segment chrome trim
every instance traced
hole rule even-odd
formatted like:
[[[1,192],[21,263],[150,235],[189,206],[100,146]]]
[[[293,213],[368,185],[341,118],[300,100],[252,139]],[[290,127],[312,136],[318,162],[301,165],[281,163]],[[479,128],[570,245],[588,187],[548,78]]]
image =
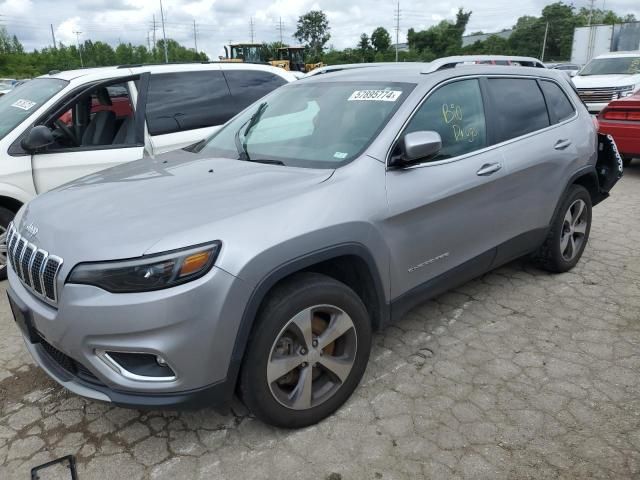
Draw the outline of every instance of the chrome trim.
[[[19,234],[15,226],[12,221],[8,228],[8,245],[15,240],[15,245],[13,250],[8,249],[8,262],[24,286],[35,296],[52,305],[56,305],[58,300],[58,276],[63,263],[63,259],[55,255],[51,255],[45,250],[39,248],[24,237]],[[35,259],[40,251],[43,255],[42,263],[38,272],[38,277],[42,293],[39,293],[35,288],[32,269]],[[58,264],[52,274],[52,281],[47,284],[44,278],[44,274],[48,265],[50,265],[52,261]],[[23,267],[23,261],[27,260],[27,272]],[[52,296],[47,295],[47,285],[52,292]],[[20,242],[24,242],[22,248],[18,249]]]
[[[96,349],[95,352],[98,358],[100,358],[108,367],[121,376],[129,380],[140,382],[172,382],[177,379],[177,375],[166,377],[151,377],[134,374],[123,367],[104,350],[100,349]],[[159,356],[152,352],[142,352],[126,351],[124,352],[115,352],[118,353],[134,353]],[[175,371],[168,362],[167,365],[174,373]]]

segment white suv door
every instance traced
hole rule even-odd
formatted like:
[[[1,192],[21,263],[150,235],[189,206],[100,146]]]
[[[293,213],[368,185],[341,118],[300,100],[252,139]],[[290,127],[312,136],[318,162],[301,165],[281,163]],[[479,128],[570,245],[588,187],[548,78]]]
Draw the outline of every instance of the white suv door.
[[[147,127],[154,153],[158,154],[190,145],[209,137],[231,118],[252,103],[278,87],[287,83],[283,77],[268,71],[245,68],[239,65],[232,65],[228,68],[211,69],[211,65],[206,65],[207,69],[152,73],[150,80],[146,108]]]
[[[148,74],[142,74],[114,80],[110,80],[83,87],[64,103],[55,109],[41,124],[50,128],[57,139],[56,144],[32,153],[32,170],[36,192],[41,193],[78,178],[123,163],[143,158],[144,152],[144,115],[136,115],[136,112],[144,112],[145,93],[148,82]]]

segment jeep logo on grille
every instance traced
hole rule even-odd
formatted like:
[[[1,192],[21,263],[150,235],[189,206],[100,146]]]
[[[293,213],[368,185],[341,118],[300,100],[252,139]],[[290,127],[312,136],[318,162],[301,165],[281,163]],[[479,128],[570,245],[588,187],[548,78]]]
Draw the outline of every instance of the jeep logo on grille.
[[[27,232],[31,237],[35,237],[37,235],[38,231],[38,227],[33,224],[30,224],[26,226],[25,229]]]

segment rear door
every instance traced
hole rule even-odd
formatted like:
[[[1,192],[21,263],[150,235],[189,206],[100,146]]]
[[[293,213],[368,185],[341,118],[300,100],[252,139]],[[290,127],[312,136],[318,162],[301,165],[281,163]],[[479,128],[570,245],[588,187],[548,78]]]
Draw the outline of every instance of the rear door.
[[[522,247],[525,251],[542,238],[545,230],[548,226],[571,171],[575,170],[579,155],[577,142],[589,141],[586,135],[576,135],[575,129],[576,109],[556,81],[522,77],[494,77],[487,80],[489,103],[488,107],[496,127],[494,142],[500,145],[508,172],[508,187],[504,193],[504,227],[510,237],[529,235],[530,242],[524,241]]]
[[[437,277],[458,267],[468,268],[476,275],[489,268],[497,245],[508,239],[509,229],[504,220],[507,208],[504,199],[510,188],[500,151],[491,147],[491,135],[489,119],[485,112],[480,78],[453,81],[436,88],[418,109],[400,136],[413,131],[437,131],[442,139],[442,149],[438,157],[411,167],[388,170],[386,178],[388,205],[388,217],[384,223],[391,253],[391,297],[395,298],[417,287],[426,285]]]
[[[144,112],[145,92],[149,74],[144,73],[139,75],[109,80],[93,84],[75,92],[71,98],[56,107],[39,123],[50,127],[60,140],[57,144],[31,155],[32,171],[36,192],[39,194],[80,177],[94,173],[119,164],[143,158],[144,152],[144,117],[136,112]],[[90,144],[85,133],[98,113],[105,110],[112,112],[113,122],[109,133],[96,141],[97,135]],[[107,89],[111,105],[100,104],[96,98],[96,92],[100,89]]]
[[[220,69],[209,68],[205,70],[158,73],[151,74],[147,101],[146,118],[148,132],[154,153],[158,154],[184,147],[199,142],[215,132],[229,119],[239,111],[232,98],[226,81]]]

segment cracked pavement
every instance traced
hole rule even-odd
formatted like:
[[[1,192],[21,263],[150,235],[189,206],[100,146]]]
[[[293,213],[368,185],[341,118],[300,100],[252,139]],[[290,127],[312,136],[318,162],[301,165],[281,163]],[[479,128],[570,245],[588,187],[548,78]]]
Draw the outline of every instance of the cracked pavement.
[[[375,335],[370,363],[361,385],[343,408],[319,425],[296,431],[274,429],[250,417],[238,401],[227,417],[210,410],[183,412],[163,411],[141,412],[83,399],[59,387],[34,365],[14,324],[4,292],[0,292],[0,479],[27,479],[32,467],[67,454],[77,455],[79,479],[266,479],[270,478],[365,479],[640,478],[640,274],[640,161],[636,161],[613,191],[612,198],[595,208],[590,242],[580,263],[571,273],[552,275],[538,270],[524,261],[517,261],[420,306],[396,324]]]

